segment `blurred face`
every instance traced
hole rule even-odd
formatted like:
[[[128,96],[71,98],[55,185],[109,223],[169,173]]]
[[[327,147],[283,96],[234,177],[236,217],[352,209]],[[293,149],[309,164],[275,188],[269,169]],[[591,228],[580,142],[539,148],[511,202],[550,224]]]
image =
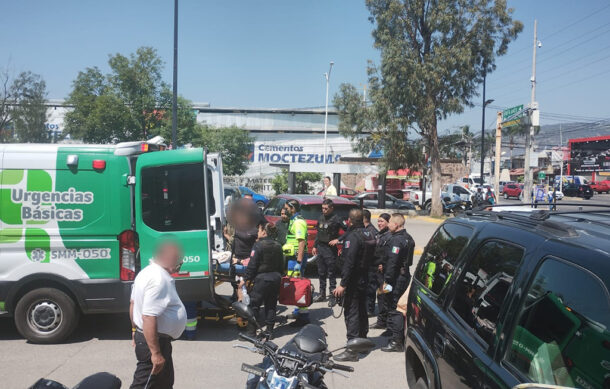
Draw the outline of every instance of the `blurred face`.
[[[182,258],[183,256],[181,248],[175,243],[165,243],[159,250],[156,257],[156,262],[161,266],[171,273],[178,272],[182,264]]]
[[[253,202],[253,198],[252,195],[248,194],[245,194],[243,198],[248,201]]]
[[[333,211],[333,207],[329,205],[323,204],[322,205],[322,211],[323,215],[327,216],[331,214]]]
[[[285,209],[282,209],[281,212],[281,220],[285,222],[288,221],[289,217]]]
[[[293,208],[287,205],[285,205],[284,210],[288,218],[292,217],[293,213]]]
[[[384,219],[380,217],[377,222],[379,231],[380,230],[382,230],[388,227],[388,222]]]

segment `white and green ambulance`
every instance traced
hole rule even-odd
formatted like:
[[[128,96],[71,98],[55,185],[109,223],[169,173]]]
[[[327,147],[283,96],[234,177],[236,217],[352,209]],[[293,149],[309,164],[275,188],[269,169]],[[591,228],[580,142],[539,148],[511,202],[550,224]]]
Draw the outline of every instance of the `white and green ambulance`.
[[[150,151],[160,147],[144,142],[131,142],[114,145],[66,145],[0,144],[0,316],[13,316],[18,331],[30,341],[40,343],[61,342],[75,329],[80,314],[119,312],[128,310],[131,284],[139,270],[148,265],[157,241],[165,234],[171,234],[181,242],[184,252],[184,263],[179,273],[174,275],[179,293],[184,301],[214,300],[214,283],[211,262],[211,249],[222,249],[223,198],[222,163],[218,154],[206,154],[203,149],[184,149],[165,151]]]

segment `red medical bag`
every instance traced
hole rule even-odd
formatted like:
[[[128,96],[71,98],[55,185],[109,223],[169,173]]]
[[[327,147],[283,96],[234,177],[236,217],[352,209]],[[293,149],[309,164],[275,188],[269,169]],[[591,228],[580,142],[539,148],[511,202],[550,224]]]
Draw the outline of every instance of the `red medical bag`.
[[[279,303],[285,305],[290,305],[300,307],[309,307],[312,303],[313,288],[309,279],[301,278],[295,278],[286,276],[282,278],[280,286]]]

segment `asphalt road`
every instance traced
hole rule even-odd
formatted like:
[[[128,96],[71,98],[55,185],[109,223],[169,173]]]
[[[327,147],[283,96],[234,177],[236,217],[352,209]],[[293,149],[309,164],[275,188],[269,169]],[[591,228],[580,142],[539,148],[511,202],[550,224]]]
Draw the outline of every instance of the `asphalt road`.
[[[76,332],[67,343],[59,345],[40,345],[30,344],[20,337],[13,324],[12,319],[0,318],[0,375],[2,379],[1,387],[9,389],[27,388],[39,378],[44,377],[56,380],[70,387],[75,385],[83,378],[98,371],[107,371],[116,375],[122,380],[124,389],[130,385],[136,361],[130,338],[130,323],[126,314],[84,316]],[[231,346],[237,342],[238,330],[234,321],[220,322],[202,321],[199,326],[197,339],[191,342],[179,340],[173,343],[176,379],[175,388],[236,388],[244,386],[247,375],[239,370],[242,363],[256,364],[261,360],[260,356],[241,349],[236,349]],[[329,388],[407,388],[403,353],[384,353],[378,349],[387,343],[387,338],[380,336],[382,330],[371,330],[368,336],[378,345],[368,356],[353,364],[355,371],[349,378],[327,374],[326,381]],[[333,318],[331,309],[324,303],[316,303],[310,309],[312,321],[321,325],[327,333],[330,349],[341,347],[346,341],[343,317],[337,319]],[[407,221],[407,230],[414,238],[419,249],[423,248],[439,223],[427,218],[412,218]],[[275,342],[283,346],[298,330],[287,326],[277,328]],[[415,266],[420,256],[416,256]]]
[[[584,210],[593,210],[610,209],[610,194],[599,194],[595,193],[591,199],[587,200],[576,197],[565,197],[561,200],[557,201],[557,211],[577,211],[581,208]],[[521,203],[521,201],[515,198],[505,199],[502,196],[499,200],[499,204],[504,204],[517,205]],[[548,205],[539,206],[540,209],[548,209]],[[597,207],[597,205],[604,206],[606,207]]]

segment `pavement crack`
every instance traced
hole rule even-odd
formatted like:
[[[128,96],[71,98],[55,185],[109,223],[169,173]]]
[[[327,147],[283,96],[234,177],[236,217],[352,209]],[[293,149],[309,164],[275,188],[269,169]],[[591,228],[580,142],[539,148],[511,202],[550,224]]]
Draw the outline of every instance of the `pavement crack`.
[[[43,377],[48,377],[56,371],[62,367],[69,361],[82,352],[89,344],[85,343],[78,351],[67,358],[61,363],[50,371]]]

